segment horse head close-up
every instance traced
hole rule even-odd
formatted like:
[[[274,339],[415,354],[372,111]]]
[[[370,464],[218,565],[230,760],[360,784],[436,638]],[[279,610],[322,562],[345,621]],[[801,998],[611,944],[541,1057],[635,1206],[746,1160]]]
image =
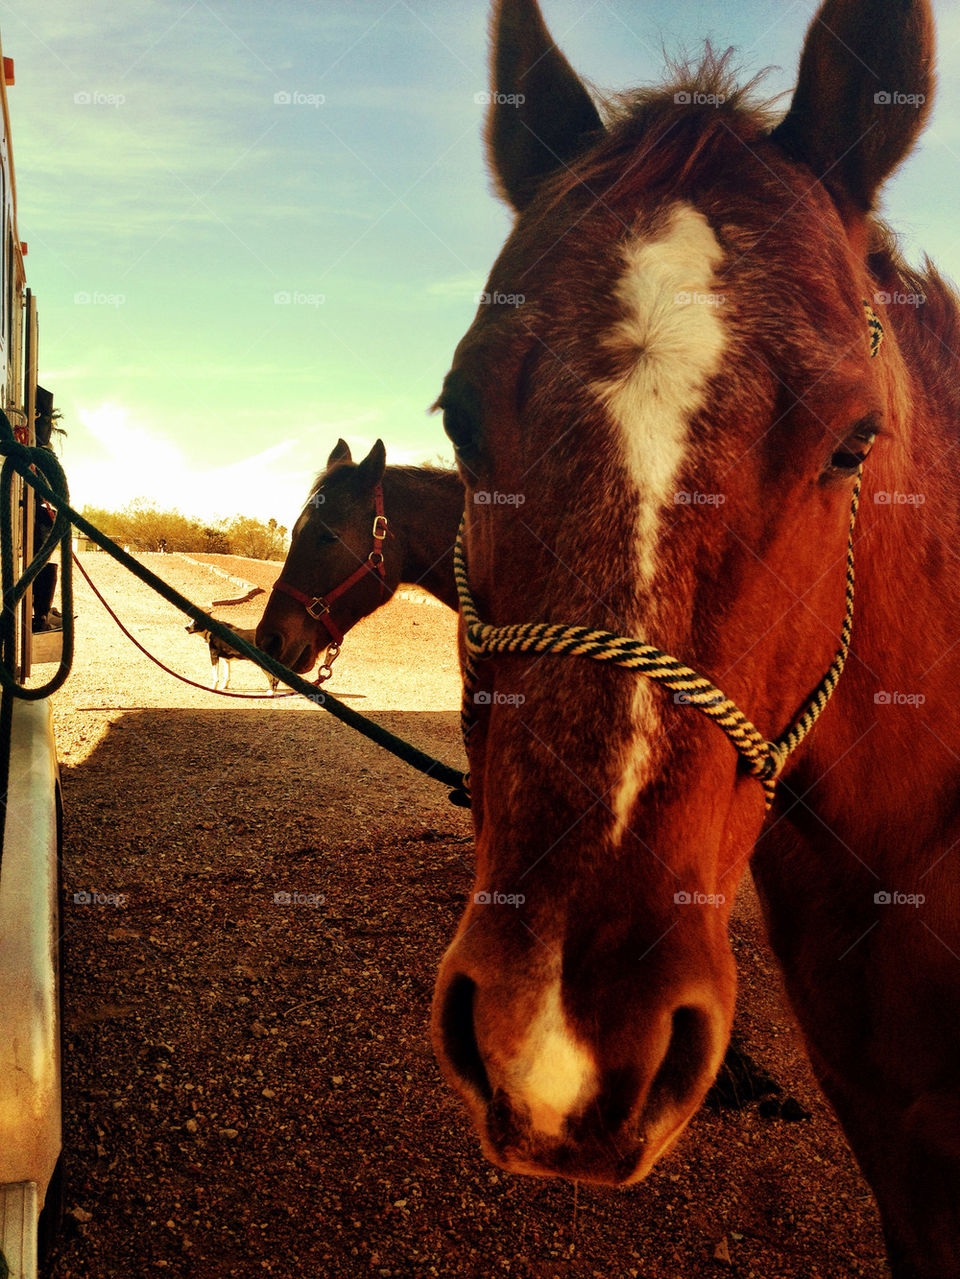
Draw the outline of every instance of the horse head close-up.
[[[290,548],[257,630],[258,646],[299,673],[311,670],[320,656],[332,648],[336,653],[346,633],[359,621],[389,601],[402,581],[417,585],[456,609],[456,592],[452,569],[452,549],[463,504],[463,487],[456,473],[436,467],[386,466],[386,448],[378,439],[362,462],[354,463],[349,445],[341,438],[330,454],[325,471],[319,475],[293,528]]]
[[[960,310],[937,271],[912,272],[875,210],[885,183],[920,136],[933,95],[934,31],[928,0],[827,0],[810,26],[792,102],[776,111],[713,53],[660,85],[599,105],[552,41],[535,0],[502,0],[496,5],[488,150],[498,189],[516,215],[472,326],[460,342],[438,401],[467,492],[461,554],[461,647],[477,859],[474,892],[440,968],[432,1014],[435,1051],[492,1161],[511,1171],[619,1184],[637,1181],[677,1142],[713,1080],[729,1037],[737,983],[726,923],[740,880],[750,866],[816,1074],[878,1199],[896,1275],[960,1274],[960,1050],[960,895],[957,891],[958,443]]]

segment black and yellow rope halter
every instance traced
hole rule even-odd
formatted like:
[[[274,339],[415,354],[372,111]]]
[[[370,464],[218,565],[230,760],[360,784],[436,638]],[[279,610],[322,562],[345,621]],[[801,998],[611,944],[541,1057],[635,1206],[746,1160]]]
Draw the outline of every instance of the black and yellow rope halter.
[[[470,587],[463,543],[462,522],[455,549],[454,569],[465,638],[463,725],[465,739],[471,724],[471,702],[477,683],[476,662],[504,654],[581,657],[633,670],[681,695],[683,702],[695,707],[717,724],[726,734],[742,758],[746,772],[762,783],[768,809],[773,801],[777,780],[789,756],[794,752],[816,723],[835,690],[847,660],[852,629],[854,602],[854,535],[861,485],[861,474],[858,470],[851,503],[846,560],[845,613],[841,627],[839,649],[824,678],[790,728],[775,740],[770,742],[725,694],[703,675],[672,656],[643,641],[592,628],[550,623],[525,623],[498,627],[481,621]],[[882,323],[865,300],[872,358],[877,357],[883,338]]]

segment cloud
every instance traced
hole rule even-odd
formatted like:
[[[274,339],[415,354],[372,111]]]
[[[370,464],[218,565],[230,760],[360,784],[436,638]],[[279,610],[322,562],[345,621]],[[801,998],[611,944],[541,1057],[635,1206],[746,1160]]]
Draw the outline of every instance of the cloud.
[[[300,442],[295,438],[280,439],[259,452],[214,467],[196,464],[178,444],[133,420],[127,407],[108,401],[95,407],[78,407],[77,414],[81,429],[70,434],[63,451],[74,504],[117,510],[141,496],[162,507],[178,509],[188,515],[212,519],[237,514],[277,519],[286,524],[303,503],[304,477],[299,467],[293,472],[279,464],[290,458]]]

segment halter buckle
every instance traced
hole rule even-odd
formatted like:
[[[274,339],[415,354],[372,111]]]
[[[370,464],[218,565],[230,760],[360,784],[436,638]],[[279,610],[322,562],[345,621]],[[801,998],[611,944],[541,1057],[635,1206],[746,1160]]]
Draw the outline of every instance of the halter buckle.
[[[382,568],[384,561],[384,557],[382,552],[374,550],[369,553],[367,562],[369,563],[372,568],[377,569]]]
[[[376,540],[382,540],[387,537],[388,523],[386,516],[382,514],[377,514],[373,522],[372,531],[373,538]]]
[[[316,597],[304,606],[308,614],[316,620],[319,620],[323,614],[329,612],[329,605],[323,597]]]

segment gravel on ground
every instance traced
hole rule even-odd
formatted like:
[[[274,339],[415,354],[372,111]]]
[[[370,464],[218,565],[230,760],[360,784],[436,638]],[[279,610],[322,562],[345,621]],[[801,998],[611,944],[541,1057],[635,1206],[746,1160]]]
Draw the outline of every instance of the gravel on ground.
[[[301,699],[228,701],[177,683],[149,663],[124,639],[81,581],[77,583],[77,653],[73,675],[54,700],[66,821],[64,920],[66,1221],[47,1279],[139,1279],[144,1276],[613,1276],[671,1279],[728,1274],[751,1279],[847,1279],[886,1273],[875,1207],[834,1119],[816,1089],[786,1006],[751,886],[741,890],[731,928],[741,979],[739,1032],[750,1051],[812,1118],[795,1122],[764,1118],[758,1104],[741,1111],[701,1111],[674,1152],[641,1185],[621,1191],[506,1175],[486,1163],[432,1057],[426,1028],[435,970],[472,885],[470,816],[448,804],[444,788],[418,775]],[[454,616],[408,599],[396,600],[350,633],[330,690],[434,755],[462,767]],[[139,639],[176,669],[201,682],[212,676],[205,643],[185,631],[186,619],[98,552],[82,561]],[[201,605],[232,594],[222,576],[176,555],[146,555],[143,562]],[[280,566],[217,556],[217,569],[268,588]],[[234,663],[231,689],[265,692],[266,679],[250,664]],[[218,616],[251,627],[265,604],[262,597]]]

